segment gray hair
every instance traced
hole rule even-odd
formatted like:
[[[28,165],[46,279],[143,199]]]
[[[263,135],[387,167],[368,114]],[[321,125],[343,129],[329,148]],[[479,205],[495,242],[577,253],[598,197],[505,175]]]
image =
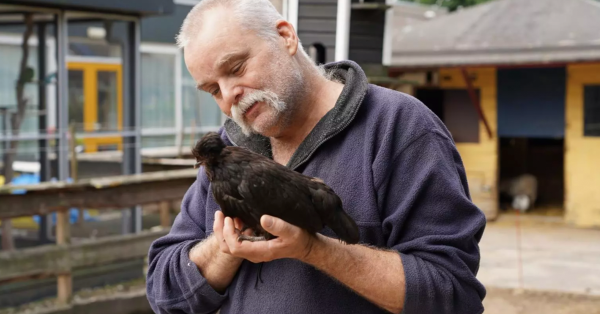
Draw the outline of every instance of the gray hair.
[[[183,22],[179,33],[176,38],[177,44],[179,48],[184,48],[197,33],[200,27],[202,14],[208,10],[218,7],[224,7],[228,9],[240,23],[243,28],[247,30],[255,31],[258,36],[268,40],[274,40],[278,37],[278,33],[275,27],[276,21],[285,19],[277,10],[269,0],[203,0],[193,7]]]
[[[279,34],[275,26],[277,21],[285,19],[277,10],[269,0],[202,0],[191,9],[183,22],[179,33],[176,37],[177,46],[180,48],[185,48],[194,36],[198,33],[202,19],[202,14],[208,10],[219,7],[227,8],[231,13],[240,23],[243,28],[247,30],[254,31],[258,36],[267,40],[273,43],[279,38]],[[304,49],[299,39],[298,42],[298,50],[301,59],[305,59],[312,67],[316,68],[320,75],[324,76],[331,80],[336,80],[321,66],[315,65],[313,60]]]

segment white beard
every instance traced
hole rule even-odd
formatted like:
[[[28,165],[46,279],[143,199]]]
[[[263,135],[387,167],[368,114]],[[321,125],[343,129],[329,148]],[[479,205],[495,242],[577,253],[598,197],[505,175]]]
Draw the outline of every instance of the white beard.
[[[233,121],[239,125],[245,135],[248,136],[252,133],[260,133],[277,124],[281,113],[287,109],[287,104],[279,99],[279,97],[273,92],[269,91],[255,90],[242,98],[237,105],[232,106],[231,111]],[[262,113],[263,115],[268,114],[266,118],[268,122],[263,125],[252,126],[246,121],[244,114],[255,102],[264,102],[269,107],[268,110]]]

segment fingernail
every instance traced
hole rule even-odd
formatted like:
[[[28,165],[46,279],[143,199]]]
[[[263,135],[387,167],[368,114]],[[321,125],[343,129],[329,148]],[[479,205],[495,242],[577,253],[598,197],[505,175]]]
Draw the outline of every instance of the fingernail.
[[[270,217],[266,216],[264,220],[264,223],[265,227],[271,227],[273,224],[273,219]]]

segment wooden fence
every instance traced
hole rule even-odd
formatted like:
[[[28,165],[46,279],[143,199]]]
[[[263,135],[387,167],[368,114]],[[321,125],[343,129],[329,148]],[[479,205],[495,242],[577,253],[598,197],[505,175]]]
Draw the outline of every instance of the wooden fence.
[[[157,172],[83,180],[71,184],[62,182],[49,183],[27,186],[0,187],[0,219],[46,214],[57,211],[56,232],[56,245],[46,245],[33,248],[0,252],[0,284],[20,280],[56,276],[59,303],[70,304],[73,292],[71,270],[77,267],[98,266],[104,264],[142,258],[146,256],[151,242],[167,233],[170,226],[169,203],[180,201],[196,177],[197,169],[180,170]],[[162,229],[158,231],[146,231],[134,234],[106,237],[94,240],[87,240],[77,243],[71,243],[70,226],[67,213],[69,208],[92,208],[103,210],[149,204],[159,204]],[[24,194],[13,194],[14,190],[24,191]]]

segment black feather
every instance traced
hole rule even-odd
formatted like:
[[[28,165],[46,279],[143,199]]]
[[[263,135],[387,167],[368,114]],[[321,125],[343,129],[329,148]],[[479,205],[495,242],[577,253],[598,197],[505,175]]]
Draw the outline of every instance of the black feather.
[[[341,199],[330,187],[320,180],[296,172],[261,155],[239,147],[226,146],[218,134],[211,131],[198,141],[192,151],[199,165],[202,164],[211,183],[213,196],[226,216],[240,218],[243,223],[268,240],[274,237],[262,229],[260,222],[261,215],[269,214],[304,229],[313,235],[328,225],[342,241],[351,245],[359,242],[359,231],[355,222],[343,209]]]
[[[198,141],[192,151],[197,161],[196,167],[202,165],[211,184],[213,195],[225,216],[240,219],[244,225],[254,230],[256,236],[262,236],[267,240],[275,238],[260,226],[260,217],[265,214],[273,216],[306,230],[313,235],[328,225],[342,241],[348,244],[355,244],[359,242],[359,230],[354,220],[344,211],[341,200],[337,194],[321,180],[298,173],[261,155],[239,147],[226,146],[218,134],[211,131]]]

